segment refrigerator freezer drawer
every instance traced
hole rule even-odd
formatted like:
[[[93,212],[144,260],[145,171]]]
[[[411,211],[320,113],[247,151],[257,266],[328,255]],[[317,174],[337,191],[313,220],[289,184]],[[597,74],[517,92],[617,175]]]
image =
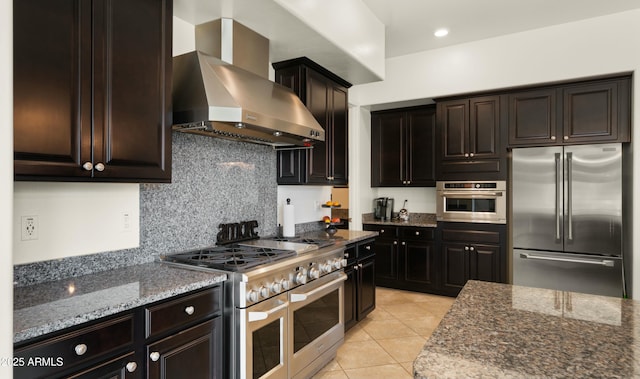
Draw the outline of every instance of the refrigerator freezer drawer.
[[[620,257],[611,257],[552,252],[546,252],[531,250],[513,249],[513,284],[518,285],[609,296],[620,297],[624,296],[622,261]]]

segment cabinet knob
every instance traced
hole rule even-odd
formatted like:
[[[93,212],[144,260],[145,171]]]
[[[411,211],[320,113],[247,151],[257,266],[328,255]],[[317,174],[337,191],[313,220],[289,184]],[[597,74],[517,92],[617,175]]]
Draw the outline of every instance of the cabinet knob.
[[[160,357],[160,356],[159,352],[152,352],[149,356],[152,361],[157,362]]]
[[[469,249],[469,250],[474,251],[475,249],[472,245]]]
[[[407,184],[410,184],[411,182],[412,181],[407,181]]]
[[[380,230],[380,234],[382,234],[386,232],[384,231],[386,230],[382,229]]]
[[[474,157],[474,153],[470,153],[469,155],[470,157]]]
[[[79,344],[75,346],[74,350],[77,355],[80,356],[84,355],[87,352],[88,348],[86,344]]]
[[[467,153],[464,154],[465,157],[469,157],[469,154]]]
[[[394,241],[393,244],[396,245],[398,244],[398,241]]]
[[[184,310],[186,314],[191,315],[195,312],[195,310],[194,306],[187,306]]]
[[[354,270],[358,270],[358,265],[354,265],[353,268]]]
[[[91,171],[93,168],[93,164],[90,162],[85,162],[82,166],[83,169],[87,171]]]
[[[100,172],[104,171],[105,167],[106,166],[102,163],[98,163],[95,165],[95,169]]]
[[[360,268],[363,268],[363,264],[359,263],[361,264],[358,264],[359,269]]]
[[[569,140],[569,136],[564,136],[563,139],[565,140]]]
[[[552,136],[549,138],[553,141],[557,140],[556,139],[556,136]]]
[[[407,245],[405,244],[407,243],[403,241],[401,244],[403,246]]]
[[[419,230],[418,232],[417,230],[415,233],[416,236],[419,236],[420,234]]]
[[[371,246],[370,245],[366,245],[368,246],[365,246],[366,251],[367,250],[371,250]]]
[[[136,362],[130,362],[126,364],[126,370],[131,373],[136,371],[135,370],[137,369],[137,365]]]
[[[464,249],[466,251],[470,250],[469,249],[469,246],[465,246]]]

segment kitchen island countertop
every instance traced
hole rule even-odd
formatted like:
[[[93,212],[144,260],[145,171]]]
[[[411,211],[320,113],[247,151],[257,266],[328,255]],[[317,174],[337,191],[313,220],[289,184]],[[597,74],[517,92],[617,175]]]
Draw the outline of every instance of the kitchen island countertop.
[[[207,272],[178,268],[157,262],[153,262],[59,280],[21,287],[14,287],[14,343],[23,341],[89,321],[97,319],[212,285],[224,281],[227,277],[225,273]]]
[[[449,311],[426,343],[416,359],[413,366],[415,378],[516,378],[605,377],[625,378],[640,376],[640,334],[635,330],[640,319],[640,303],[625,299],[477,281],[468,281]]]

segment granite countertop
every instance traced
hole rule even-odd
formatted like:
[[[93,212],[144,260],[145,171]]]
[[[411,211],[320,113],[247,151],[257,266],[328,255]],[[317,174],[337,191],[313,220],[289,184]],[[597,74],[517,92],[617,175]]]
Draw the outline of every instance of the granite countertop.
[[[208,272],[178,268],[158,262],[154,262],[90,274],[56,281],[21,287],[14,287],[14,343],[23,341],[59,330],[174,296],[225,281],[227,277],[225,273]]]
[[[410,213],[408,221],[404,221],[396,218],[389,220],[381,221],[383,220],[377,220],[373,217],[373,213],[362,214],[362,223],[365,224],[386,225],[397,226],[429,227],[433,228],[437,227],[436,215],[431,213]]]
[[[414,378],[546,378],[577,377],[620,378],[637,377],[640,373],[640,344],[636,329],[640,314],[640,303],[625,299],[477,281],[469,281],[458,296],[452,307],[424,346],[414,363]]]
[[[342,244],[346,245],[359,242],[371,238],[376,237],[378,233],[369,231],[358,231],[343,229],[337,229],[337,232],[332,236],[331,236],[323,230],[303,233],[299,236],[302,237],[312,239],[324,239],[328,238],[334,241],[338,244]]]

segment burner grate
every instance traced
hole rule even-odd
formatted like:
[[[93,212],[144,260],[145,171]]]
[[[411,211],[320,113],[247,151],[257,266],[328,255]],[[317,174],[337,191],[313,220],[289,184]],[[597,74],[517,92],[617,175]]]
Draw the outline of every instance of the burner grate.
[[[167,260],[176,262],[229,271],[240,271],[296,255],[295,251],[259,247],[241,246],[222,246],[174,254],[166,256]]]

